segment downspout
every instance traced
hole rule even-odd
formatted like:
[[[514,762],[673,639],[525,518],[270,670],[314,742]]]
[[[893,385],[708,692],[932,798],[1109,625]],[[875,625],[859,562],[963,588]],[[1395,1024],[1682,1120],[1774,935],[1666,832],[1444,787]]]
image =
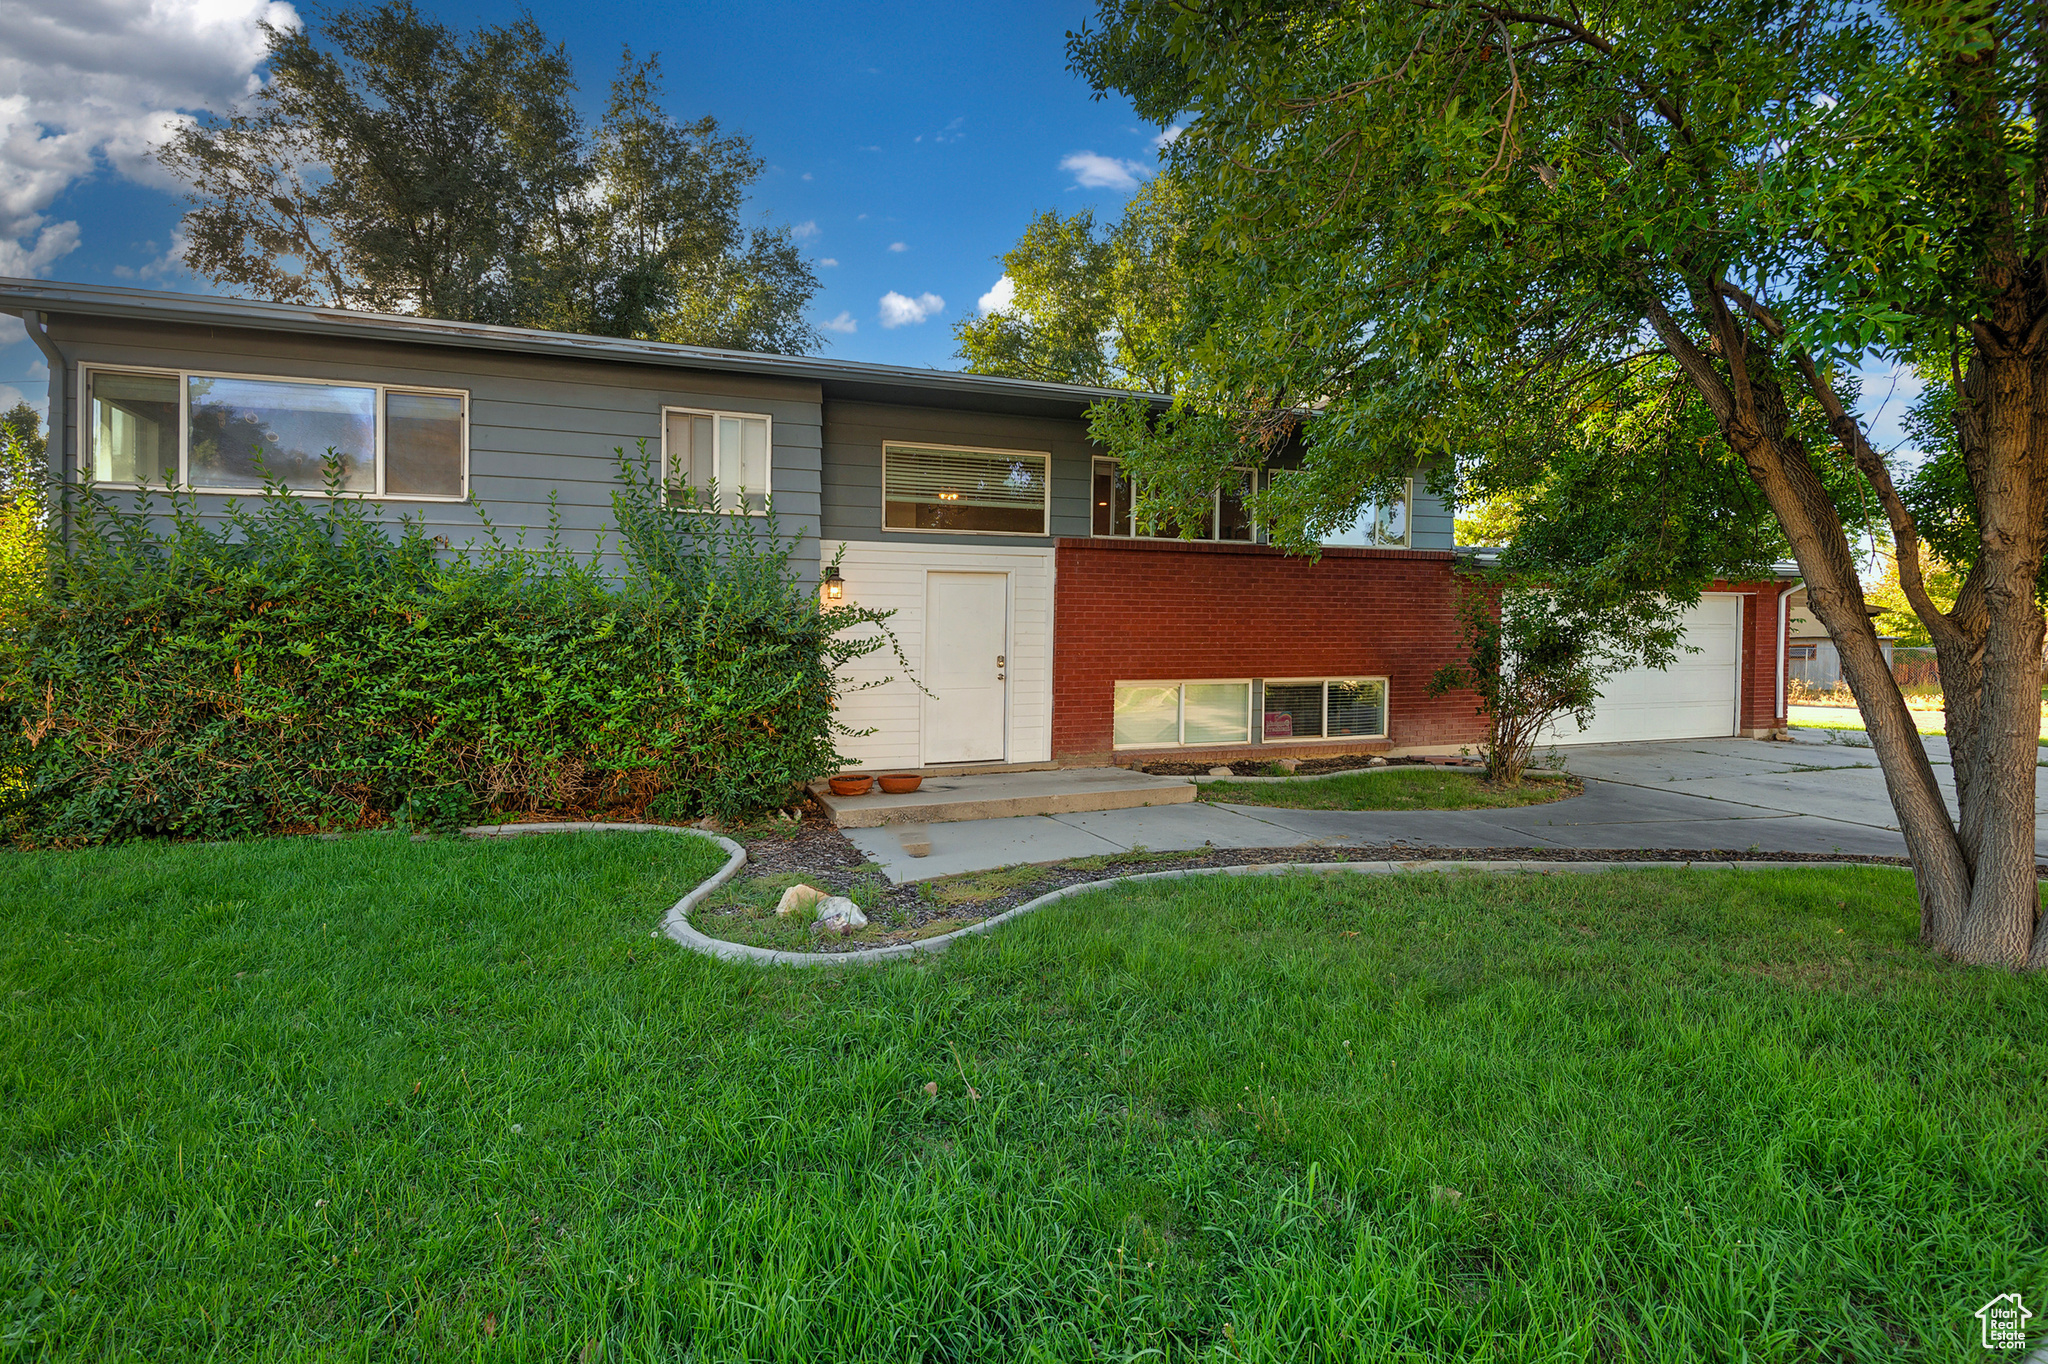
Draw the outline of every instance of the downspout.
[[[1803,578],[1781,586],[1778,603],[1776,718],[1789,722],[1789,713],[1787,703],[1788,671],[1787,655],[1788,639],[1789,595],[1803,584]]]
[[[56,491],[61,543],[70,544],[70,484],[67,439],[68,429],[66,383],[69,369],[60,350],[45,328],[43,314],[36,310],[25,310],[21,316],[26,333],[44,356],[48,372],[46,459]]]

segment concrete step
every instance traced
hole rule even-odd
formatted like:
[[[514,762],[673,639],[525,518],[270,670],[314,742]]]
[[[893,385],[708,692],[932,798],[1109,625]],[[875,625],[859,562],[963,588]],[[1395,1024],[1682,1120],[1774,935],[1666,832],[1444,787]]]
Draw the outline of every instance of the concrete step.
[[[1037,815],[1062,814],[1189,803],[1195,799],[1196,787],[1189,778],[1155,776],[1122,768],[1079,768],[1053,770],[926,776],[919,791],[903,795],[882,794],[877,783],[865,797],[842,797],[832,794],[825,781],[815,783],[811,789],[841,828],[873,828],[896,824],[923,824]]]

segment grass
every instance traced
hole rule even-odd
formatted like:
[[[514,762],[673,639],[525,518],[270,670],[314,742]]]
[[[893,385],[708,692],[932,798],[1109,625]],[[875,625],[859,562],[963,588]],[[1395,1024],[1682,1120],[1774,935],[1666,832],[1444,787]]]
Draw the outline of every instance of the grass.
[[[1789,720],[1792,727],[1840,731],[1864,732],[1868,729],[1863,718],[1855,708],[1807,706],[1794,702]],[[1942,712],[1915,709],[1911,712],[1920,735],[1945,736],[1945,717]],[[2048,747],[2048,709],[2044,709],[2040,744]]]
[[[1197,798],[1206,801],[1299,809],[1373,811],[1489,809],[1547,803],[1578,793],[1563,781],[1530,779],[1518,787],[1499,787],[1469,772],[1416,769],[1365,773],[1282,783],[1247,783],[1220,781],[1202,784]]]
[[[1977,1354],[1974,1309],[1996,1292],[2048,1296],[2048,1178],[2041,1163],[2048,980],[1948,966],[1916,949],[1911,882],[1890,870],[1519,877],[1310,875],[1170,881],[1075,898],[929,962],[877,969],[764,971],[708,961],[648,936],[664,907],[718,861],[714,849],[665,835],[604,834],[474,844],[369,838],[0,856],[0,1357],[25,1359],[960,1360],[1949,1360]]]

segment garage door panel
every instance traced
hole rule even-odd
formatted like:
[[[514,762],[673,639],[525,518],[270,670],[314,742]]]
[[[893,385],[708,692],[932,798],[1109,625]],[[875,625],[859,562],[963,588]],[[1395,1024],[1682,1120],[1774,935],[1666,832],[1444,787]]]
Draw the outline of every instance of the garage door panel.
[[[1699,652],[1681,651],[1667,670],[1633,669],[1610,677],[1604,684],[1592,723],[1582,732],[1568,719],[1551,731],[1550,741],[1561,745],[1730,736],[1735,732],[1739,666],[1741,597],[1732,595],[1706,596],[1686,617],[1683,644]]]

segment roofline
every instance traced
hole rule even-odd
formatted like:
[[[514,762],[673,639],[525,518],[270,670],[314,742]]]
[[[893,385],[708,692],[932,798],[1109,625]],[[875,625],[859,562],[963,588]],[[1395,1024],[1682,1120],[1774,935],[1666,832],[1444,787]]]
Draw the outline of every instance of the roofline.
[[[0,313],[18,315],[23,311],[233,326],[325,336],[392,341],[620,361],[701,370],[865,386],[899,386],[949,394],[1085,405],[1111,398],[1137,398],[1162,407],[1172,401],[1167,395],[916,367],[715,349],[659,342],[221,297],[0,276]]]

